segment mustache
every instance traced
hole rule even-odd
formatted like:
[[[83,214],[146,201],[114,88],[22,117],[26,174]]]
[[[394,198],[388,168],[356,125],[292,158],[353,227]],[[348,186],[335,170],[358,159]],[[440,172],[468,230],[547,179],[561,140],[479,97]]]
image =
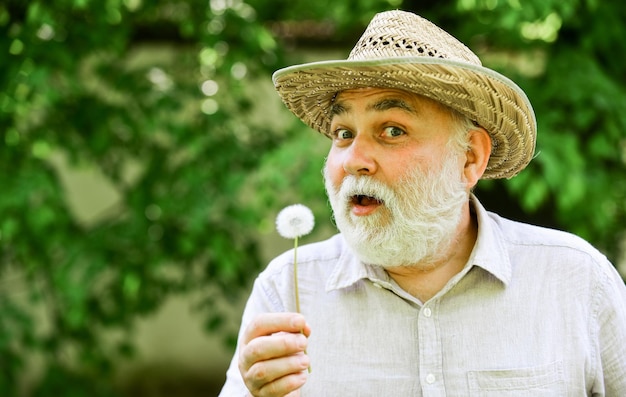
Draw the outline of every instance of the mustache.
[[[375,179],[369,176],[360,176],[348,175],[343,180],[338,191],[331,184],[327,183],[327,187],[333,189],[331,193],[345,203],[356,202],[361,202],[365,200],[374,200],[383,204],[387,204],[395,202],[397,198],[394,190],[386,184]]]

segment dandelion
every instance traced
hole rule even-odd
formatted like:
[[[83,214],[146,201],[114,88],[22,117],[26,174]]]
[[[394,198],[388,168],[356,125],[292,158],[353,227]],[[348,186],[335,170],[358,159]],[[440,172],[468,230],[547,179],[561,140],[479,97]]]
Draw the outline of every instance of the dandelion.
[[[296,311],[300,314],[300,308],[298,282],[298,271],[297,258],[298,238],[308,234],[312,231],[314,224],[314,216],[311,210],[307,207],[301,204],[295,204],[286,207],[280,211],[276,219],[276,225],[278,233],[283,237],[294,240],[294,258],[293,262],[294,270],[293,274],[294,280],[295,301]],[[310,366],[307,372],[311,372]],[[306,354],[306,350],[303,352]]]
[[[297,258],[298,238],[308,234],[312,231],[314,224],[314,216],[311,210],[307,207],[301,204],[295,204],[286,207],[280,211],[276,219],[276,225],[278,233],[283,237],[294,240],[294,282],[296,310],[299,314],[300,308],[298,286],[298,274]]]
[[[281,210],[276,219],[277,232],[283,237],[290,239],[296,239],[310,233],[314,226],[314,216],[311,210],[303,204],[295,204],[286,207],[282,210]]]

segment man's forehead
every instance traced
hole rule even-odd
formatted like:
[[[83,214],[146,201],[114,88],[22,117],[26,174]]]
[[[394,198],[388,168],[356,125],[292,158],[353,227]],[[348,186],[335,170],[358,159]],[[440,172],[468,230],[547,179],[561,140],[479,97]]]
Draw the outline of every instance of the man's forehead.
[[[402,90],[387,88],[357,88],[338,92],[333,99],[330,109],[330,113],[332,116],[348,112],[352,110],[351,103],[355,101],[365,101],[366,110],[371,111],[384,111],[392,109],[400,109],[411,113],[418,114],[423,107],[435,106],[440,107],[441,105],[435,101],[417,94]]]

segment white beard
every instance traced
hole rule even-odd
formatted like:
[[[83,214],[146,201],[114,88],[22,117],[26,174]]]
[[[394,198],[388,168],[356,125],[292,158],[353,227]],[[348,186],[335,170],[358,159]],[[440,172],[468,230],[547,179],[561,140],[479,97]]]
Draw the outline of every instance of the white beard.
[[[404,175],[394,189],[372,177],[349,175],[343,179],[339,192],[332,186],[326,166],[324,170],[325,184],[337,226],[356,255],[362,262],[386,268],[402,266],[417,267],[427,270],[443,258],[455,240],[456,232],[461,219],[463,205],[467,204],[469,195],[458,168],[457,158],[450,149],[439,170],[423,172],[417,167]],[[352,198],[356,195],[372,196],[382,202],[373,214],[358,217],[351,212]]]

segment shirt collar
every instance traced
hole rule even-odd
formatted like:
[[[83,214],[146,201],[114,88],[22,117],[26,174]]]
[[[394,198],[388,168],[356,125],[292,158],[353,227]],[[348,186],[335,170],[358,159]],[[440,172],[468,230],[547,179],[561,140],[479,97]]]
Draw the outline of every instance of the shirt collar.
[[[341,235],[342,241],[342,251],[337,263],[329,277],[326,284],[326,291],[350,287],[358,281],[364,279],[369,279],[374,282],[378,283],[382,285],[390,283],[390,278],[384,269],[378,266],[367,265],[363,263],[355,256]]]
[[[478,234],[476,243],[468,261],[466,267],[477,266],[490,273],[507,286],[510,282],[512,277],[512,268],[507,248],[498,224],[493,218],[493,214],[491,214],[484,208],[475,195],[471,194],[470,202],[475,212],[478,223]]]
[[[511,263],[503,240],[497,232],[497,226],[475,195],[471,193],[470,204],[477,218],[478,226],[477,240],[467,263],[461,274],[465,274],[474,266],[480,267],[494,276],[504,284],[508,285],[512,276]],[[367,265],[359,261],[344,240],[342,252],[335,266],[326,283],[326,291],[346,288],[363,279],[368,279],[387,288],[392,282],[386,271],[380,267]]]

